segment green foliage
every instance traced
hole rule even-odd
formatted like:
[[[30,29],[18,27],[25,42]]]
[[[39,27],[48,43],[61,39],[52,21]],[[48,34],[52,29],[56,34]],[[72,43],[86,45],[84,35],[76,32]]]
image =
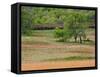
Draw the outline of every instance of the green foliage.
[[[71,31],[69,30],[70,31],[62,29],[61,29],[58,27],[56,27],[54,31],[54,36],[59,39],[58,41],[62,42],[66,42],[71,36]]]
[[[73,37],[77,39],[79,37],[80,37],[78,33],[81,31],[84,33],[85,33],[85,29],[90,25],[94,23],[95,12],[90,10],[86,10],[70,9],[51,8],[37,7],[30,7],[22,6],[21,11],[21,30],[22,34],[28,34],[30,35],[31,33],[29,34],[30,30],[32,30],[34,26],[34,25],[41,24],[41,25],[44,24],[53,24],[62,22],[64,25],[64,29],[62,30],[58,29],[54,30],[58,32],[55,32],[57,37],[61,38],[61,37],[65,40],[69,39],[69,38]],[[82,38],[82,35],[81,36]]]
[[[29,29],[25,30],[25,32],[23,34],[23,35],[28,36],[32,36],[34,32],[34,30]]]
[[[21,14],[21,32],[22,34],[26,34],[26,35],[30,33],[32,33],[28,31],[31,29],[32,25],[32,8],[30,7],[22,7]]]
[[[72,37],[76,40],[74,41],[77,42],[78,37],[80,39],[80,43],[82,43],[82,40],[86,38],[86,36],[85,31],[87,27],[86,23],[87,25],[87,19],[88,17],[83,13],[82,13],[75,11],[76,12],[72,13],[69,14],[67,19],[65,19],[69,21],[65,22],[64,26],[66,27],[64,27],[65,33],[68,33],[64,36],[67,36],[66,40],[68,38],[70,37]],[[69,31],[70,31],[70,32],[69,33]],[[68,37],[68,36],[69,36],[69,37]]]
[[[94,20],[89,18],[91,18],[91,13],[87,13],[87,11],[85,14],[85,11],[81,11],[77,10],[79,11],[74,10],[74,11],[75,12],[71,11],[67,13],[67,18],[65,14],[65,16],[62,16],[62,19],[67,22],[64,22],[64,29],[62,31],[64,32],[61,32],[61,33],[63,36],[60,35],[60,33],[58,34],[57,34],[61,39],[61,36],[63,40],[64,41],[65,41],[71,38],[72,36],[75,40],[75,42],[79,41],[77,39],[79,38],[81,44],[82,42],[82,41],[86,39],[86,34],[85,30],[88,28],[90,21],[92,21]],[[60,31],[61,30],[57,29],[58,32],[60,32]],[[92,15],[93,17],[93,12]]]
[[[58,28],[60,27],[56,27],[54,32],[54,36],[58,38],[63,37],[64,36],[64,32],[63,29]]]

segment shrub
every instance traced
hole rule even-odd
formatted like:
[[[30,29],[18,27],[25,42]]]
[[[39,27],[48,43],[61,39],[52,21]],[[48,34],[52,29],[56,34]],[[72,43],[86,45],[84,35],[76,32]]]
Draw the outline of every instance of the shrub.
[[[54,31],[54,36],[58,38],[63,37],[64,36],[64,32],[63,29],[58,28],[60,27],[56,27]]]
[[[22,34],[26,36],[32,36],[34,32],[34,30],[27,30],[22,33]]]

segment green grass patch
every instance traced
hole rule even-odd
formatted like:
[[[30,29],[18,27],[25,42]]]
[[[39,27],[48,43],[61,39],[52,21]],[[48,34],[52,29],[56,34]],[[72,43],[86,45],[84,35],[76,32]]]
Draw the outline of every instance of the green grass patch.
[[[88,60],[93,59],[96,57],[86,56],[71,56],[69,57],[61,58],[49,59],[43,61],[56,61],[63,60],[61,61],[65,60],[67,61],[76,60],[86,60],[90,59]]]

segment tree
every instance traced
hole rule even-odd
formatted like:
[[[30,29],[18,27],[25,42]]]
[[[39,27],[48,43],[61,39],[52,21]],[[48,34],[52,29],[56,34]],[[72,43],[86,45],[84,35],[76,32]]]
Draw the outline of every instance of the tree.
[[[26,6],[22,7],[21,14],[21,30],[22,28],[21,33],[24,34],[29,34],[30,33],[29,30],[31,29],[32,25],[32,21],[33,17],[32,12],[32,8],[30,7],[24,7]]]
[[[76,43],[78,38],[80,39],[80,43],[82,43],[82,40],[86,38],[85,29],[86,28],[85,24],[87,21],[86,20],[87,16],[83,13],[77,12],[73,12],[75,13],[70,13],[67,18],[67,20],[66,18],[67,22],[65,22],[65,33],[68,33],[66,34],[67,38],[65,39],[67,39],[69,35],[70,37],[68,38],[73,37],[75,41]],[[67,24],[67,25],[66,26],[66,24]],[[69,31],[70,31],[70,32],[69,33]]]

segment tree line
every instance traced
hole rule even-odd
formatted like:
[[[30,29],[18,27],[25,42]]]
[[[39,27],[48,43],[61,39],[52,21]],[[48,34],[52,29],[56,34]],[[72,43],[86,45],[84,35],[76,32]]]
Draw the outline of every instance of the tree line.
[[[62,29],[61,29],[58,27],[55,28],[55,37],[62,39],[62,41],[66,41],[70,38],[73,37],[76,43],[78,38],[80,39],[80,43],[82,43],[82,39],[85,39],[86,38],[86,34],[85,31],[90,25],[94,24],[95,18],[95,12],[91,10],[86,10],[72,9],[58,8],[60,9],[56,8],[38,7],[30,7],[22,6],[21,11],[21,25],[22,29],[21,27],[22,31],[21,29],[22,34],[26,34],[30,32],[29,31],[33,29],[31,28],[35,25],[42,24],[40,25],[45,24],[55,24],[55,23],[59,24],[57,23],[62,24],[60,23],[64,24],[64,28]]]

